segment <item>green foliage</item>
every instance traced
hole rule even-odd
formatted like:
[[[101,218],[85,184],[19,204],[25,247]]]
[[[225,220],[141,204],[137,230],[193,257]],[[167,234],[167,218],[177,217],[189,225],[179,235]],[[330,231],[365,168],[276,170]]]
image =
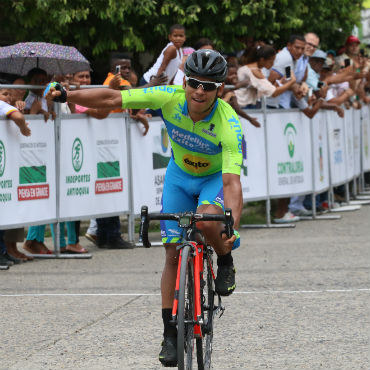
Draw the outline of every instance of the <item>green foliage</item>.
[[[89,50],[91,55],[99,55],[109,51],[124,49],[137,52],[147,50],[155,53],[162,48],[166,40],[169,27],[175,23],[185,24],[189,45],[200,37],[207,37],[214,40],[217,48],[228,51],[242,48],[241,39],[246,36],[276,41],[279,46],[284,44],[291,33],[315,32],[321,37],[323,47],[339,47],[360,19],[361,0],[340,0],[334,1],[306,0],[205,0],[201,3],[197,0],[11,0],[1,2],[2,11],[0,15],[1,31],[9,43],[20,41],[43,41],[73,45],[83,51]]]

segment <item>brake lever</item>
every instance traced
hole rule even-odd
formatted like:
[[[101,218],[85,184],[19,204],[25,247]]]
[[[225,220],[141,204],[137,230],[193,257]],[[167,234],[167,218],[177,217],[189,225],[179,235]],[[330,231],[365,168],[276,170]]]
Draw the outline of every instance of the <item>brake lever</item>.
[[[234,234],[233,226],[234,222],[232,215],[232,210],[229,208],[225,208],[225,230],[220,233],[225,233],[228,239],[230,239]]]
[[[145,248],[150,248],[151,244],[148,237],[149,220],[148,213],[148,207],[146,206],[142,206],[141,211],[141,219],[139,233],[139,242],[141,242]]]

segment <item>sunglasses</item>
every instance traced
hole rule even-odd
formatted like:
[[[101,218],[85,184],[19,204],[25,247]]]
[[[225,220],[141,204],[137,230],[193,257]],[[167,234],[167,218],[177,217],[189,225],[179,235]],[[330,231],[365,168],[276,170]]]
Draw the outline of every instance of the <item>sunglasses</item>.
[[[201,81],[197,79],[189,77],[185,77],[185,79],[187,83],[187,85],[194,89],[198,89],[200,85],[204,91],[213,91],[222,86],[223,84],[224,83],[211,82],[205,81]]]

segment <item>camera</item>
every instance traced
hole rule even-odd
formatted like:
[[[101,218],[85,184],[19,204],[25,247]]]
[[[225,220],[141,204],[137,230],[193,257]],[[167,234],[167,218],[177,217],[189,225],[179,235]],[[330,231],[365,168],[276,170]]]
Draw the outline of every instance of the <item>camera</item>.
[[[324,85],[324,82],[320,81],[318,81],[317,86],[318,90],[319,89]]]
[[[115,74],[120,74],[121,70],[121,66],[119,65],[118,64],[115,68]]]
[[[346,58],[344,61],[344,66],[346,67],[350,66],[351,62],[349,58]]]

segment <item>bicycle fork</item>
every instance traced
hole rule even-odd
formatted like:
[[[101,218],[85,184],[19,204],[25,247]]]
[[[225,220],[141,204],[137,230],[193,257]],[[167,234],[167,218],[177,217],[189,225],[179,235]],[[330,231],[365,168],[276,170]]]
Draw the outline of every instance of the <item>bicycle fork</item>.
[[[191,255],[193,267],[194,277],[193,275],[194,283],[194,316],[193,320],[194,326],[194,336],[197,338],[202,338],[202,333],[201,326],[203,323],[201,306],[200,283],[200,276],[203,271],[203,246],[198,244],[194,242],[190,242],[186,244],[191,246],[192,253]],[[182,260],[182,253],[183,247],[180,250],[177,273],[173,306],[172,311],[172,322],[177,323],[178,300],[179,298],[180,272]]]

